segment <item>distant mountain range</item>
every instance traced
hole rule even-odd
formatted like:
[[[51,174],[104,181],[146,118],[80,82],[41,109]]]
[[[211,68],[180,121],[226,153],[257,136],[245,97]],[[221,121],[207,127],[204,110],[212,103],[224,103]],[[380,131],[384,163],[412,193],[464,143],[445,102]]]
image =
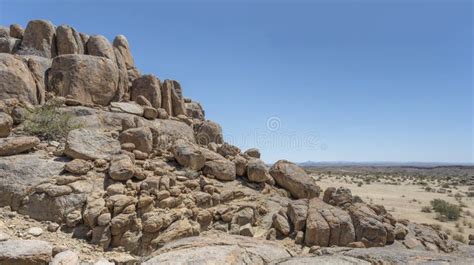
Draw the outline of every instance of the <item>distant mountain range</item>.
[[[374,166],[385,167],[389,166],[410,167],[430,167],[451,166],[474,166],[474,163],[458,163],[436,162],[410,162],[412,161],[404,162],[377,161],[369,162],[363,162],[341,161],[324,161],[320,162],[310,161],[302,162],[297,164],[304,167],[330,167],[335,166],[333,167],[348,166]]]

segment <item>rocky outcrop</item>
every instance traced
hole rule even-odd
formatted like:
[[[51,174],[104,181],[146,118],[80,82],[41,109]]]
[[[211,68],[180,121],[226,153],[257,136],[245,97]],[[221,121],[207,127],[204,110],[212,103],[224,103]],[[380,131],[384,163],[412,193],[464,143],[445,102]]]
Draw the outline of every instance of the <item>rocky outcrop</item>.
[[[117,67],[113,61],[106,58],[86,55],[76,55],[62,55],[54,58],[48,76],[48,86],[50,90],[61,96],[67,96],[86,104],[92,104],[107,105],[115,98],[118,91],[119,74]]]
[[[0,99],[8,99],[15,98],[19,100],[33,104],[39,104],[35,80],[27,66],[21,59],[21,57],[3,53],[0,53]]]
[[[81,38],[79,33],[73,28],[67,25],[61,25],[57,27],[56,32],[57,51],[58,55],[73,54],[84,54],[84,46]]]
[[[299,167],[295,164],[285,160],[280,160],[273,165],[270,170],[270,174],[275,180],[276,184],[277,184],[290,192],[292,196],[298,199],[303,198],[309,198],[318,197],[320,193],[320,189],[312,179],[308,175],[303,169]]]
[[[214,122],[210,121],[205,121],[200,124],[196,124],[194,130],[195,128],[195,133],[196,141],[200,144],[204,145],[208,145],[209,143],[213,143],[222,144],[223,140],[222,129],[220,125]]]
[[[98,35],[93,35],[88,39],[87,44],[87,50],[89,55],[97,56],[106,58],[114,62],[115,62],[115,55],[114,50],[112,45],[104,36]]]
[[[57,55],[56,48],[56,31],[54,26],[51,22],[44,20],[31,20],[28,24],[25,30],[20,49],[17,54],[28,55],[35,55],[44,57],[49,58],[53,58]]]
[[[131,89],[131,100],[137,101],[140,96],[144,97],[150,102],[152,107],[159,108],[162,106],[162,98],[160,80],[153,75],[144,75],[134,80]]]

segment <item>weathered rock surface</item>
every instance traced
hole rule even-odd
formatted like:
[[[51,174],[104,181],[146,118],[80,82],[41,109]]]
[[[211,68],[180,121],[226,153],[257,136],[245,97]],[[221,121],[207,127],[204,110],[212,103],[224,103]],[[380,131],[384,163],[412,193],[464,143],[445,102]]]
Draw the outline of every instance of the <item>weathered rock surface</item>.
[[[223,140],[222,129],[219,124],[216,123],[211,121],[204,121],[203,123],[199,125],[198,124],[196,129],[195,127],[196,137],[196,141],[200,144],[204,145],[208,145],[209,143],[213,143],[222,144]]]
[[[117,155],[112,158],[109,171],[109,174],[112,179],[120,181],[125,181],[133,177],[133,176],[135,172],[135,168],[132,161],[129,156],[125,155]]]
[[[37,146],[40,142],[40,141],[37,137],[33,137],[26,136],[22,137],[18,137],[0,138],[0,156],[9,156],[22,153],[31,149]]]
[[[51,22],[44,20],[31,20],[28,24],[25,30],[20,49],[18,52],[19,54],[28,55],[35,55],[44,57],[48,58],[52,58],[56,56],[55,27]]]
[[[213,176],[219,180],[228,181],[235,180],[236,176],[235,164],[227,160],[215,160],[213,161],[209,161],[205,162],[204,166],[203,171],[205,174]]]
[[[247,165],[247,176],[249,180],[250,181],[259,183],[268,181],[271,177],[269,173],[268,174],[268,169],[264,162],[260,159],[254,158],[255,159],[250,159]]]
[[[38,104],[38,96],[35,81],[28,67],[21,59],[21,57],[15,56],[10,54],[0,53],[0,99],[8,99],[13,98],[33,104]]]
[[[271,175],[275,180],[277,184],[290,192],[292,196],[298,199],[303,198],[309,198],[318,197],[320,193],[320,188],[316,184],[304,170],[295,164],[285,160],[278,161],[271,167],[270,172]]]
[[[196,237],[191,237],[175,241],[167,244],[162,248],[153,254],[151,258],[142,264],[175,264],[177,260],[182,264],[267,264],[272,261],[290,257],[290,255],[285,248],[275,243],[268,241],[240,236],[233,236],[221,233],[217,233]]]
[[[13,122],[13,120],[11,116],[5,113],[1,112],[0,113],[0,138],[3,137],[8,137],[10,134],[12,128]]]
[[[87,44],[87,51],[89,55],[97,56],[100,57],[104,57],[111,60],[111,61],[115,62],[115,55],[113,47],[111,43],[104,36],[100,35],[93,35],[88,39]]]
[[[56,28],[56,39],[58,55],[71,54],[84,54],[84,46],[81,38],[79,33],[73,28],[67,25],[61,25]]]
[[[199,149],[192,144],[187,142],[183,140],[180,140],[174,143],[173,149],[173,153],[175,158],[179,164],[185,167],[195,170],[199,170],[203,168],[206,161],[206,159]]]
[[[135,145],[135,149],[139,150],[145,153],[149,153],[152,151],[153,145],[153,135],[151,129],[148,127],[141,127],[137,128],[134,128],[128,129],[122,132],[119,137],[119,141],[122,143],[132,143]]]
[[[70,54],[58,56],[53,59],[52,65],[48,75],[48,88],[61,96],[68,96],[83,103],[90,104],[108,105],[116,96],[118,90],[119,74],[118,69],[114,62],[106,58],[87,55]]]
[[[11,241],[0,242],[0,264],[5,265],[38,265],[47,264],[51,261],[52,257],[52,246],[48,242],[36,240],[9,240]]]
[[[158,108],[162,107],[162,100],[160,80],[153,75],[144,75],[134,80],[131,89],[131,100],[137,101],[138,97],[142,96],[150,102],[153,107]]]
[[[9,205],[14,209],[18,209],[24,196],[26,196],[28,190],[48,178],[58,174],[64,169],[64,162],[56,161],[52,159],[44,158],[45,154],[37,151],[37,153],[25,154],[7,157],[0,157],[0,174],[3,178],[0,178],[0,206],[5,206]]]
[[[101,132],[87,129],[77,129],[72,131],[68,134],[66,142],[66,146],[64,152],[68,157],[87,160],[104,159],[110,159],[112,155],[119,153],[121,149],[120,142],[112,138]]]

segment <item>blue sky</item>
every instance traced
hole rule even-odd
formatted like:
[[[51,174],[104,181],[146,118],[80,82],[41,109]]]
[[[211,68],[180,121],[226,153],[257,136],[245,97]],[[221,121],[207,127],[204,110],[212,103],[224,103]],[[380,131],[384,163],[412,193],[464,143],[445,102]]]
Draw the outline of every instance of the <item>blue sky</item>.
[[[37,18],[50,19],[55,25],[68,24],[85,33],[106,35],[111,41],[116,34],[125,34],[129,40],[136,63],[142,73],[154,73],[161,79],[175,79],[181,82],[185,95],[201,102],[206,110],[207,118],[216,121],[222,125],[226,139],[244,149],[255,146],[261,149],[264,160],[271,162],[281,158],[297,161],[385,161],[474,162],[473,127],[473,26],[471,1],[279,1],[267,1],[180,1],[176,2],[154,1],[46,1],[0,1],[0,24],[18,23],[25,26],[28,20]]]

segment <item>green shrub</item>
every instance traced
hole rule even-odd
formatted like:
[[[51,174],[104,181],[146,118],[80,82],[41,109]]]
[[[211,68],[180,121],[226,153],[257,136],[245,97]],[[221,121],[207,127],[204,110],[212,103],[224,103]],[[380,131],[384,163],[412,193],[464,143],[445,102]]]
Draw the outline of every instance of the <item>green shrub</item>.
[[[456,220],[460,217],[461,213],[461,210],[459,206],[449,203],[441,199],[435,199],[430,202],[432,207],[434,211],[439,213],[440,215],[445,217],[449,220]]]
[[[81,124],[73,124],[72,121],[73,116],[69,114],[59,112],[58,109],[61,105],[61,103],[55,100],[49,100],[46,104],[34,109],[27,115],[23,125],[23,131],[30,135],[35,135],[46,140],[58,140],[67,136],[68,132],[74,129],[80,128]]]

